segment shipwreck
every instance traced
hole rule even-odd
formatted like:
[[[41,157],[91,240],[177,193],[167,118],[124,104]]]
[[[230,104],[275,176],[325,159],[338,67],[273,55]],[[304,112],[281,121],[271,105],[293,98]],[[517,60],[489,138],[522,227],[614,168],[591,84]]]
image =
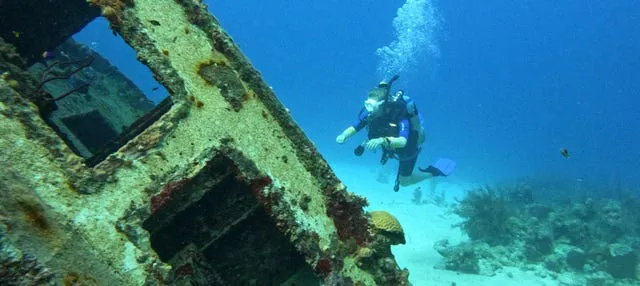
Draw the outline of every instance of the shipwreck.
[[[196,0],[91,0],[45,1],[26,0],[20,1],[0,1],[0,252],[0,285],[408,285],[408,270],[399,268],[390,250],[391,244],[404,243],[401,226],[386,212],[365,213],[366,199],[349,192],[234,42],[204,4]],[[156,104],[98,54],[69,38],[98,16],[106,18],[114,35],[122,38],[170,95]],[[55,53],[54,59],[47,59],[48,53]]]

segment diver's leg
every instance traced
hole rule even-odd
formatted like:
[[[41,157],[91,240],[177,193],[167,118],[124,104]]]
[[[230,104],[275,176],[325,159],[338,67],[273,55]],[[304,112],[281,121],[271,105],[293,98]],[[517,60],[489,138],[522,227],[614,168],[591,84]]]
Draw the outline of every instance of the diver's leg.
[[[418,157],[416,154],[413,159],[401,161],[399,163],[398,176],[399,184],[404,187],[418,183],[434,176],[430,173],[419,172],[415,173],[413,171]]]
[[[419,173],[414,173],[407,176],[400,175],[399,178],[400,185],[404,187],[416,184],[430,178],[435,177],[431,174],[429,173],[417,172]]]

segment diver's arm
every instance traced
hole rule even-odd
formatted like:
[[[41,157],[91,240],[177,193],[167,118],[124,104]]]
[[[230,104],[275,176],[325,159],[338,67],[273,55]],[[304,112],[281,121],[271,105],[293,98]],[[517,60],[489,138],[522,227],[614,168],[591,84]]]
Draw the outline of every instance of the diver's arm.
[[[361,130],[368,124],[367,120],[369,113],[368,111],[363,108],[360,112],[357,121],[346,129],[336,138],[336,142],[340,144],[344,143],[347,140],[352,136]]]
[[[350,126],[344,130],[341,135],[345,136],[345,139],[347,139],[357,133],[357,129],[352,126]]]
[[[398,148],[403,148],[406,144],[407,140],[403,137],[376,137],[378,138],[371,139],[367,141],[366,140],[365,147],[370,150],[375,150],[381,146],[385,148],[395,149]]]
[[[397,137],[384,137],[386,146],[394,149],[403,148],[406,146],[410,132],[410,121],[407,119],[403,119],[398,123],[399,129],[399,133]]]
[[[353,126],[350,126],[342,132],[336,139],[336,142],[340,144],[344,143],[346,140],[358,132],[357,131]]]
[[[385,142],[387,146],[394,149],[403,148],[406,146],[407,140],[406,138],[402,137],[385,137]]]

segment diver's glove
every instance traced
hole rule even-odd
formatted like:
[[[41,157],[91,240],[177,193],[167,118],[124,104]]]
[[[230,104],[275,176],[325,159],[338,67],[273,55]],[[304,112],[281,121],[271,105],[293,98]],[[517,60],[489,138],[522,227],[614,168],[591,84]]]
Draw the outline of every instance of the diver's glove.
[[[386,137],[386,139],[388,139],[387,145],[384,146],[386,146],[394,149],[401,148],[405,147],[407,142],[406,138],[402,137]]]
[[[367,150],[373,151],[382,146],[385,144],[386,144],[385,139],[386,138],[381,137],[380,138],[376,138],[369,140],[365,143],[365,148],[366,146]]]
[[[336,141],[338,144],[342,144],[350,137],[356,133],[356,129],[353,127],[351,126],[346,129],[338,136],[337,135]]]
[[[365,147],[369,150],[371,151],[375,150],[379,147],[382,146],[386,148],[393,148],[393,149],[406,147],[406,144],[407,140],[403,137],[379,137],[381,138],[376,138],[372,139],[365,143]]]

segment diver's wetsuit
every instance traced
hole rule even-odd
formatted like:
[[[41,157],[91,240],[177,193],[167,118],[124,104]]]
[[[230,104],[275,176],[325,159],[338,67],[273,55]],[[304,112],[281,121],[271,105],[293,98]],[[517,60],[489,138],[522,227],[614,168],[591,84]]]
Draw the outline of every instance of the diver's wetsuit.
[[[407,141],[405,147],[396,149],[392,148],[385,148],[385,152],[395,155],[399,162],[398,174],[402,176],[410,176],[415,166],[420,149],[418,147],[418,133],[411,128],[409,117],[406,113],[396,116],[388,114],[390,111],[383,106],[383,115],[376,117],[370,117],[368,111],[363,109],[360,114],[358,119],[352,126],[358,131],[362,130],[364,127],[368,127],[368,139],[383,137],[404,137]]]

